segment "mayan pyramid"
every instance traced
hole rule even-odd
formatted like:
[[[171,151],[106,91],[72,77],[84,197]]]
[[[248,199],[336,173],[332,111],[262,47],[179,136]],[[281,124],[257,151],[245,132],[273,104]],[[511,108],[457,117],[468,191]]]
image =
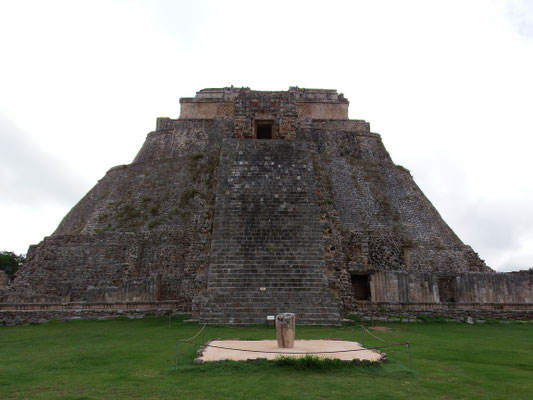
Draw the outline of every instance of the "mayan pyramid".
[[[408,170],[393,163],[378,134],[371,132],[368,122],[348,119],[348,100],[335,90],[291,88],[287,91],[259,91],[231,88],[201,90],[194,98],[182,98],[179,119],[158,118],[156,131],[150,133],[132,164],[113,167],[63,219],[54,233],[29,249],[27,262],[10,285],[0,291],[1,302],[101,304],[120,302],[163,304],[170,301],[205,323],[263,323],[266,315],[294,311],[300,324],[337,324],[343,312],[354,310],[361,301],[396,301],[391,296],[408,301],[440,301],[448,300],[458,274],[491,271],[470,247],[461,242],[414,182]]]

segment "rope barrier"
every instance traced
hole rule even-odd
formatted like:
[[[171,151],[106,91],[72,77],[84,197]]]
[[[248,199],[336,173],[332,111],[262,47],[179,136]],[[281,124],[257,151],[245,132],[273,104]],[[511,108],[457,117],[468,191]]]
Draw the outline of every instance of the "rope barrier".
[[[295,354],[302,355],[325,354],[330,354],[350,352],[354,352],[370,350],[378,350],[384,348],[396,346],[407,346],[409,342],[394,343],[387,345],[370,348],[353,349],[332,351],[308,352],[292,352],[288,351],[284,352],[274,351],[248,350],[250,349],[239,349],[221,346],[213,345],[206,343],[198,343],[187,341],[179,341],[181,342],[201,346],[210,347],[233,351],[239,351],[255,353],[272,354]]]
[[[360,326],[370,335],[379,340],[386,343],[394,343],[383,339],[382,339],[375,335],[371,332],[363,325],[361,324]]]
[[[409,366],[412,372],[412,363],[410,343],[408,342],[402,342],[396,343],[388,341],[377,336],[368,330],[364,325],[360,324],[360,327],[370,335],[376,339],[389,344],[369,348],[353,349],[330,351],[313,352],[269,351],[254,350],[244,349],[240,349],[222,346],[212,345],[208,343],[197,343],[192,341],[202,333],[208,324],[204,324],[202,328],[192,337],[188,339],[177,339],[176,343],[174,370],[177,368],[178,358],[178,343],[182,343],[200,346],[217,348],[225,350],[247,352],[252,353],[296,355],[334,354],[339,353],[355,352],[369,350],[379,350],[385,348],[401,346],[406,346],[408,350],[409,362]],[[241,327],[217,326],[214,327],[238,329],[244,331],[256,331],[265,332],[265,330]],[[355,327],[346,327],[345,331],[353,331]],[[314,331],[328,330],[330,332],[331,328],[326,329],[317,329]],[[202,340],[205,341],[205,333]]]
[[[263,329],[256,329],[251,327],[245,326],[240,327],[240,326],[223,325],[217,324],[210,324],[209,327],[212,328],[230,329],[246,331],[253,332],[267,332],[272,331],[272,327],[268,328],[266,327]],[[359,327],[355,326],[333,326],[325,328],[321,327],[322,326],[305,325],[306,328],[311,328],[313,332],[317,332],[326,331],[331,332],[331,330],[337,328],[341,332],[349,332],[354,331]],[[296,325],[297,327],[300,325]]]
[[[183,339],[178,341],[187,342],[188,342],[194,339],[205,329],[207,324],[204,324],[204,325],[197,334],[192,337],[188,339]]]
[[[241,331],[264,332],[268,331],[265,329],[257,329],[246,327],[240,327],[225,325],[210,325],[211,328],[236,329]],[[388,341],[377,336],[369,330],[362,324],[358,324],[363,330],[376,339],[381,341],[385,343],[394,343],[389,341]],[[340,331],[354,331],[356,327],[352,326],[353,327],[341,327]],[[204,324],[200,331],[195,335],[191,338],[183,340],[191,340],[195,338],[205,329],[207,324]],[[312,330],[316,332],[319,331],[331,331],[332,328],[316,328]]]
[[[242,331],[264,332],[267,330],[262,329],[258,329],[243,327],[228,326],[220,325],[210,325],[211,328],[235,329]],[[377,336],[370,331],[363,325],[359,323],[359,325],[363,330],[376,339],[381,341],[385,343],[394,343],[383,339]],[[204,324],[200,331],[192,337],[188,339],[183,339],[187,341],[192,340],[198,336],[205,329],[207,324]],[[341,331],[355,331],[354,327],[347,327],[339,329]],[[320,328],[318,329],[313,329],[313,331],[331,331],[331,328]]]

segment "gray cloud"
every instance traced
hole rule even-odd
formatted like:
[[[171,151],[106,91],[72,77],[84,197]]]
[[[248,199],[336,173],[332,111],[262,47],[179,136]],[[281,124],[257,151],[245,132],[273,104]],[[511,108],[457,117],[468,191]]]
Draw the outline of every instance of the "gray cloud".
[[[520,269],[526,269],[532,267],[531,258],[533,254],[533,249],[523,248],[524,241],[533,240],[531,229],[533,222],[532,197],[512,200],[502,201],[492,201],[488,199],[477,200],[465,199],[463,203],[451,207],[454,213],[454,225],[459,236],[469,244],[494,268],[499,270]],[[489,260],[496,260],[497,264]]]
[[[479,201],[477,202],[472,202],[465,208],[458,212],[458,216],[464,221],[461,225],[461,229],[469,232],[469,236],[471,235],[478,238],[487,247],[498,251],[500,250],[517,248],[521,238],[528,233],[533,225],[533,213],[530,205],[520,201],[501,203],[495,203],[488,201]]]
[[[10,119],[0,112],[0,203],[22,205],[39,205],[48,204],[71,205],[77,201],[90,184],[86,178],[81,178],[73,171],[71,167],[50,155],[33,143],[29,135],[13,123]]]
[[[531,228],[533,224],[533,191],[525,189],[521,194],[513,197],[504,196],[498,198],[480,197],[479,193],[471,193],[472,176],[468,176],[467,172],[444,156],[437,155],[429,159],[418,160],[418,162],[408,163],[413,169],[415,180],[442,215],[444,219],[458,235],[462,241],[471,246],[489,266],[497,270],[506,270],[527,269],[533,266],[533,248],[527,247],[527,242],[533,242],[533,232]],[[495,180],[493,185],[499,185],[499,181]]]
[[[166,34],[178,40],[181,45],[191,49],[196,47],[205,45],[211,38],[211,30],[216,27],[221,23],[217,18],[217,4],[212,2],[178,2],[171,0],[156,0],[148,3],[141,1],[141,5],[149,5],[148,11],[152,12],[158,23],[158,27]]]
[[[533,2],[526,0],[507,0],[505,5],[506,9],[506,17],[513,28],[523,37],[529,40],[533,39]]]

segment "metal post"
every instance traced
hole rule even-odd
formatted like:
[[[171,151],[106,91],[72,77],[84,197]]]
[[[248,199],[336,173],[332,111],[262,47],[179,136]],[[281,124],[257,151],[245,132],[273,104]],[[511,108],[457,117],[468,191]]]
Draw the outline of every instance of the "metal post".
[[[411,353],[410,342],[407,342],[406,345],[408,350],[409,360],[409,367],[411,371],[412,372],[413,372],[412,363],[412,357]]]
[[[365,342],[364,329],[363,325],[360,325],[361,327],[362,343],[363,348],[365,346]]]
[[[178,356],[178,345],[179,341],[177,338],[176,343],[175,355],[174,370],[178,369],[177,368]]]
[[[170,329],[171,323],[171,313],[169,310],[168,321],[168,325]]]

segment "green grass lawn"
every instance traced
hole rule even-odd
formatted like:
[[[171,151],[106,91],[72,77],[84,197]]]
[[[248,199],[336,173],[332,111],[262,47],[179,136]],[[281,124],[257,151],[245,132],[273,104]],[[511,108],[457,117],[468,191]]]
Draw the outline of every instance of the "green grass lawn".
[[[170,327],[166,318],[152,318],[140,320],[119,319],[107,321],[53,321],[42,325],[9,327],[0,327],[0,399],[21,398],[58,399],[325,399],[533,399],[533,323],[467,325],[458,323],[407,323],[385,324],[393,330],[374,333],[388,342],[411,342],[414,372],[408,369],[408,354],[405,346],[384,349],[390,361],[380,366],[332,366],[326,369],[317,369],[263,362],[192,365],[198,347],[180,343],[178,369],[173,370],[176,338],[189,338],[199,331],[200,326],[174,317]],[[205,330],[205,338],[275,339],[275,329],[258,326],[238,328],[208,326]],[[359,327],[297,327],[296,339],[341,338],[360,342],[361,334]],[[383,345],[380,341],[366,335],[366,347]]]

